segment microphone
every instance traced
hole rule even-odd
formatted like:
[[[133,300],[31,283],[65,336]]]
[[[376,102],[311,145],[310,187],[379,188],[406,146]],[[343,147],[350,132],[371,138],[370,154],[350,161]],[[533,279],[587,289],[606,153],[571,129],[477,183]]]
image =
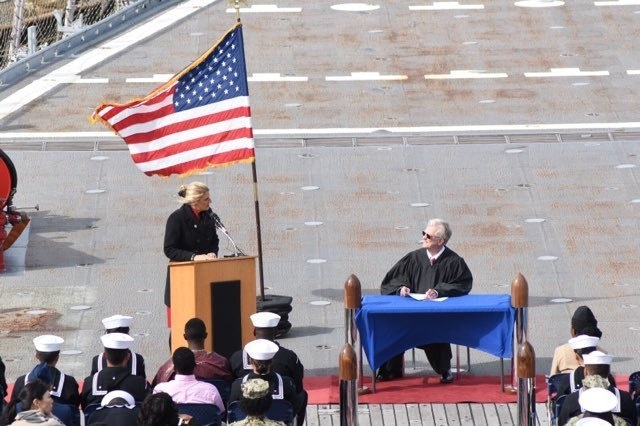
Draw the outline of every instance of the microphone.
[[[216,228],[226,234],[228,232],[227,231],[218,215],[211,210],[210,209],[209,214],[213,221]]]
[[[209,211],[209,215],[213,221],[216,228],[222,232],[232,244],[234,249],[234,254],[230,257],[245,256],[245,254],[242,250],[238,248],[235,242],[226,229],[223,224],[219,216],[210,209]],[[229,257],[228,255],[224,257]]]

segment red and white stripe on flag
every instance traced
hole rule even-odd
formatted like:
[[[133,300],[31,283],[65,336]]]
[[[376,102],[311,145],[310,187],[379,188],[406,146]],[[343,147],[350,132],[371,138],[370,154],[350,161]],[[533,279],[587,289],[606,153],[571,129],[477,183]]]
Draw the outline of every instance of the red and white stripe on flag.
[[[236,24],[219,42],[192,64],[146,97],[123,104],[103,104],[95,110],[92,119],[104,122],[119,134],[127,144],[133,160],[139,169],[148,175],[169,176],[173,174],[185,175],[214,166],[223,166],[236,163],[255,161],[254,144],[243,48],[241,24]]]

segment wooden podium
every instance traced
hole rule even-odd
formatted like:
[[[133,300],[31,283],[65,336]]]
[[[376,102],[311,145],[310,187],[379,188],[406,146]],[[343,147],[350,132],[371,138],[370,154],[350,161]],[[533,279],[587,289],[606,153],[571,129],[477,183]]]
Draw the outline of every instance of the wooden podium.
[[[174,262],[169,263],[171,288],[171,347],[172,353],[176,348],[187,345],[184,335],[184,326],[189,319],[197,317],[203,320],[207,328],[208,336],[205,342],[205,350],[214,351],[228,358],[234,352],[243,348],[245,344],[254,339],[252,323],[249,316],[256,312],[256,279],[255,256],[241,256],[206,261]]]

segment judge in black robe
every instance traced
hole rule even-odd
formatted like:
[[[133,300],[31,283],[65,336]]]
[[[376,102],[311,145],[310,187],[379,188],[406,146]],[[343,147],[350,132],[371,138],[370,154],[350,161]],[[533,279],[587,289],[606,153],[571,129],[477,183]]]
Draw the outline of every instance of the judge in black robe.
[[[397,262],[385,276],[381,285],[381,294],[407,296],[409,292],[426,294],[429,299],[440,297],[451,297],[465,295],[471,291],[473,279],[470,271],[463,258],[445,246],[451,235],[449,224],[439,219],[431,219],[423,233],[422,248],[409,253]],[[423,349],[434,371],[441,376],[441,383],[449,383],[453,380],[450,371],[452,354],[450,344],[445,342],[417,346]],[[399,354],[383,364],[378,373],[378,379],[387,380],[402,376],[402,362],[403,354]]]

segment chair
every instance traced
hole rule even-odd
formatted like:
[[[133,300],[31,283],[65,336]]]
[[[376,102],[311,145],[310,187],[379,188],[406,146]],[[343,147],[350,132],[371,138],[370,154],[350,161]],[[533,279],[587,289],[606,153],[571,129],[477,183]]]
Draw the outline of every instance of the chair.
[[[557,420],[561,411],[562,406],[564,402],[564,401],[568,395],[564,394],[565,395],[561,395],[556,399],[555,403],[554,414],[554,425],[558,424],[557,423]]]
[[[290,426],[294,425],[295,416],[293,412],[293,407],[289,401],[277,399],[279,400],[273,400],[271,406],[265,415],[269,419],[277,421],[281,421]],[[237,401],[234,401],[229,404],[227,411],[227,423],[231,423],[246,418],[246,414],[241,410]]]
[[[187,414],[196,419],[199,425],[204,426],[220,426],[221,422],[220,411],[217,405],[211,404],[182,403],[178,405],[179,414]]]
[[[81,411],[83,411],[84,419],[84,424],[88,424],[88,420],[90,415],[98,409],[102,405],[99,403],[93,403],[88,405]]]
[[[226,381],[222,379],[197,379],[199,380],[214,385],[217,389],[224,403],[225,407],[227,407],[231,389],[231,384]]]
[[[557,414],[559,413],[559,409],[556,410],[558,402],[559,397],[558,393],[560,384],[565,381],[569,379],[570,373],[558,373],[547,378],[547,406],[549,419],[549,424],[552,426],[556,426],[557,422]]]
[[[52,409],[52,413],[62,421],[65,425],[72,426],[80,426],[79,409],[77,406],[75,406],[54,401]]]

